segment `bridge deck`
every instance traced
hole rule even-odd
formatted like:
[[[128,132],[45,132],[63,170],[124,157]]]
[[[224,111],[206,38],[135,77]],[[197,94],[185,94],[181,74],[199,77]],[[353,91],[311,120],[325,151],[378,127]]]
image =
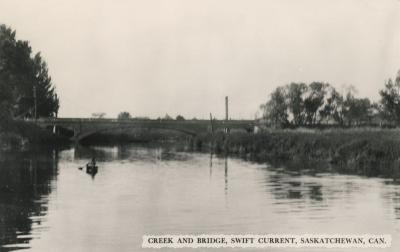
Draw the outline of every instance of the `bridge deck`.
[[[37,124],[43,127],[55,126],[67,128],[74,132],[74,138],[79,140],[95,133],[118,129],[139,128],[152,128],[174,130],[180,131],[187,134],[194,135],[202,132],[206,132],[210,130],[211,126],[210,120],[165,120],[143,119],[103,119],[81,118],[44,118],[36,120]],[[254,127],[254,120],[213,120],[212,125],[215,130],[223,128],[240,129],[250,130]]]

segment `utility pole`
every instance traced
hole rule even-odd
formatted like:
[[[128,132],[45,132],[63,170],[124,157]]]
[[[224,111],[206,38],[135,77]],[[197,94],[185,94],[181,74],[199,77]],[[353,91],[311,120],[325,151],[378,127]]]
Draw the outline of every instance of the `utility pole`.
[[[225,121],[226,125],[225,129],[226,133],[229,133],[229,129],[227,125],[228,123],[229,118],[228,103],[228,96],[226,96],[225,99]]]
[[[226,96],[225,99],[225,109],[226,115],[225,119],[227,122],[229,117],[228,110],[228,96]]]
[[[210,114],[210,120],[211,130],[211,134],[214,135],[214,131],[213,120],[211,112]]]
[[[33,90],[34,104],[34,116],[36,122],[37,116],[37,93],[36,86],[33,86]]]

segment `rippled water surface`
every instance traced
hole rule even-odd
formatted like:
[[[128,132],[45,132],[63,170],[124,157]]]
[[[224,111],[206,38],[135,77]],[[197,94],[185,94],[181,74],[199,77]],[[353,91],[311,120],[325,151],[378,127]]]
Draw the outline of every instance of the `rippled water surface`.
[[[0,251],[24,249],[28,251],[136,251],[141,250],[142,234],[285,234],[304,234],[308,233],[331,234],[392,234],[392,248],[377,251],[400,251],[400,185],[391,179],[371,178],[331,173],[290,172],[283,168],[248,162],[234,158],[217,157],[209,154],[177,152],[173,149],[163,147],[123,146],[119,147],[81,147],[63,151],[42,151],[7,154],[1,154],[0,163]],[[97,157],[99,169],[97,174],[93,176],[80,169],[93,155]],[[296,249],[268,249],[268,251],[311,251]],[[328,251],[350,251],[333,249]]]

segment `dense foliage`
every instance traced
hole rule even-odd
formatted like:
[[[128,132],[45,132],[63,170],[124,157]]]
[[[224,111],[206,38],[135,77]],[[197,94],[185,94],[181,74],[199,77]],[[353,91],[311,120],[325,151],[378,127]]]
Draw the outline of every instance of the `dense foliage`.
[[[177,121],[183,121],[186,119],[181,115],[177,115],[176,118]]]
[[[280,127],[299,126],[312,126],[324,124],[332,125],[347,126],[372,125],[383,124],[394,126],[400,124],[400,70],[394,82],[390,79],[386,82],[384,88],[380,92],[381,98],[380,103],[373,103],[367,98],[356,98],[354,95],[354,88],[350,87],[343,94],[339,92],[332,86],[328,83],[318,82],[313,82],[309,84],[301,83],[293,83],[283,86],[277,87],[271,94],[269,100],[260,106],[263,112],[263,119],[268,126]]]
[[[55,89],[48,71],[48,68],[40,53],[33,54],[29,42],[16,39],[16,32],[4,25],[0,25],[0,116],[3,121],[13,118],[33,118],[35,115],[35,95],[36,97],[36,117],[53,117],[57,116],[59,105],[59,101]]]
[[[390,79],[385,83],[385,87],[384,89],[380,91],[382,108],[382,114],[385,119],[395,123],[398,124],[400,123],[400,71],[398,71],[397,75],[394,81]]]
[[[132,118],[129,112],[123,111],[122,113],[121,111],[118,115],[118,119],[122,120],[125,119],[130,119]]]

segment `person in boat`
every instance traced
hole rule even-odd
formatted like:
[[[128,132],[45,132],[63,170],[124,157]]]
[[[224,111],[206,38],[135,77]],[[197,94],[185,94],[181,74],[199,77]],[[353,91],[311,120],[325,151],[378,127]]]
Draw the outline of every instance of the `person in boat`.
[[[96,161],[94,157],[93,157],[90,163],[89,164],[90,166],[95,167],[96,165]]]

